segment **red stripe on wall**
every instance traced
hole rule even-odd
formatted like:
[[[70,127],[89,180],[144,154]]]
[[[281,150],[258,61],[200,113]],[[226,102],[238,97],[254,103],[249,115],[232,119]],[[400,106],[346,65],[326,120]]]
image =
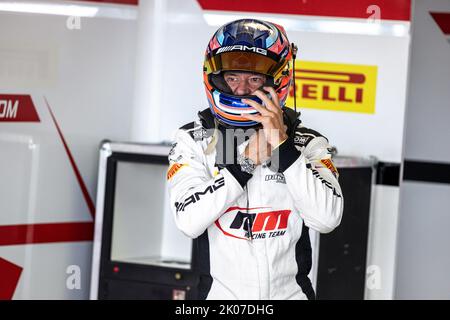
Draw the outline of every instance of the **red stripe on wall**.
[[[44,243],[66,242],[93,241],[94,222],[68,222],[66,223],[31,224],[27,225],[12,225],[0,226],[0,246],[18,245]]]
[[[119,4],[130,5],[138,5],[138,0],[77,0],[80,1],[88,2],[105,3]]]
[[[449,35],[450,35],[450,13],[436,12],[430,12],[431,15],[440,28],[444,34]]]
[[[51,109],[46,98],[44,97],[45,102],[53,120],[55,125],[64,147],[70,162],[73,170],[75,174],[80,187],[84,198],[89,210],[92,217],[96,216],[95,215],[95,206],[90,196],[86,186],[77,166],[70,150],[63,135],[61,130]]]
[[[285,0],[281,1],[265,0],[197,0],[203,10],[233,11],[267,13],[305,15],[335,17],[358,18],[369,18],[374,13],[371,11],[367,12],[369,7],[375,5],[380,8],[380,19],[389,20],[400,20],[409,21],[411,14],[411,0]]]

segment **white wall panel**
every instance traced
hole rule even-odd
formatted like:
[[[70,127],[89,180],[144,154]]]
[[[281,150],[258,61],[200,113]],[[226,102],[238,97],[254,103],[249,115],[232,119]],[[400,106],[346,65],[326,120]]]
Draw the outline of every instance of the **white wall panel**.
[[[426,1],[415,1],[410,74],[410,80],[406,124],[404,157],[406,161],[411,160],[422,162],[441,162],[446,164],[443,170],[438,170],[430,164],[423,167],[439,179],[439,175],[447,176],[450,159],[449,139],[450,135],[449,121],[450,117],[450,41],[429,13],[434,12],[447,13],[450,17],[450,2],[445,0],[430,0]],[[448,229],[450,225],[450,187],[448,183],[437,183],[406,181],[401,185],[400,202],[400,215],[398,237],[396,278],[395,287],[395,299],[450,299],[450,255],[448,247],[450,240]],[[426,177],[429,173],[419,172],[414,175]]]
[[[409,91],[408,108],[406,121],[405,154],[405,159],[416,159],[425,161],[450,162],[450,148],[448,148],[448,140],[450,136],[450,128],[449,124],[450,114],[450,43],[429,12],[446,12],[450,14],[450,2],[446,0],[433,0],[429,1],[415,1],[413,34]]]
[[[399,225],[399,233],[397,255],[396,282],[395,299],[450,299],[450,279],[449,275],[450,265],[450,256],[449,251],[450,235],[449,231],[450,221],[450,186],[445,184],[437,184],[420,182],[404,181],[401,187],[401,209]]]
[[[67,29],[67,16],[11,13],[0,12],[0,94],[25,94],[31,96],[41,122],[28,123],[0,122],[0,146],[9,153],[2,156],[0,174],[0,190],[10,190],[0,194],[0,227],[47,223],[88,222],[93,220],[68,157],[45,102],[46,98],[61,129],[91,199],[95,199],[97,174],[97,164],[99,144],[102,139],[129,140],[130,136],[136,31],[136,21],[131,19],[81,18],[80,29]],[[0,257],[16,264],[23,269],[14,295],[14,299],[88,299],[92,245],[90,241],[8,245],[0,246]],[[65,272],[70,265],[77,265],[81,271],[81,288],[72,290],[65,285],[69,275]],[[30,228],[25,242],[32,239],[33,235]]]
[[[371,213],[368,244],[368,249],[366,267],[366,285],[365,298],[373,300],[382,299],[393,299],[394,295],[394,279],[395,275],[396,247],[398,219],[399,197],[399,188],[393,186],[375,185],[372,191]]]

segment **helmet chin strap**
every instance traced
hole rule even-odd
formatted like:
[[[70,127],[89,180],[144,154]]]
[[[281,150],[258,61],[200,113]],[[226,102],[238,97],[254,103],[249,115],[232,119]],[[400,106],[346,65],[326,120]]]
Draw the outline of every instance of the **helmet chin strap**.
[[[293,82],[294,89],[293,87],[294,95],[294,108],[295,114],[297,114],[296,103],[296,92],[295,75],[295,62],[298,49],[298,47],[293,43],[291,43],[291,45],[293,56]]]

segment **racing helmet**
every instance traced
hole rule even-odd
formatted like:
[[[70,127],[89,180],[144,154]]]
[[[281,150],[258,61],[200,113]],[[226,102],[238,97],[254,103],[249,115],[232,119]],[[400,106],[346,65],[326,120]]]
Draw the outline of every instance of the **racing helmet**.
[[[241,19],[226,24],[219,28],[210,41],[206,49],[203,70],[204,83],[207,97],[211,111],[219,123],[227,127],[257,127],[260,123],[243,118],[240,114],[256,114],[259,112],[241,100],[245,98],[253,100],[263,105],[261,99],[254,95],[234,95],[223,76],[224,72],[229,71],[247,72],[265,75],[266,81],[265,86],[272,86],[278,95],[280,106],[284,105],[288,95],[290,85],[293,79],[293,57],[294,45],[289,43],[285,30],[282,26],[266,21],[251,19]]]

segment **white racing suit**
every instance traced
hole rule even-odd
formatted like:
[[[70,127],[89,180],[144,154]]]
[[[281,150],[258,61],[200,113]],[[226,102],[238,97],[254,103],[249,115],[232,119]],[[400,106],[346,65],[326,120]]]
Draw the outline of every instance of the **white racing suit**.
[[[324,234],[330,232],[340,224],[343,210],[343,198],[337,178],[337,171],[332,162],[328,140],[315,131],[304,127],[292,110],[284,108],[285,122],[288,126],[289,138],[279,146],[279,171],[274,173],[268,165],[259,165],[252,175],[242,171],[238,164],[217,165],[216,161],[217,147],[209,154],[205,152],[213,137],[204,130],[214,128],[213,117],[208,108],[200,113],[200,120],[186,125],[178,130],[169,157],[170,166],[167,174],[171,208],[178,228],[189,237],[194,239],[194,267],[200,274],[198,293],[200,299],[315,299],[315,294],[308,276],[311,268],[311,248],[308,227]],[[244,142],[236,151],[242,153],[245,147]]]

